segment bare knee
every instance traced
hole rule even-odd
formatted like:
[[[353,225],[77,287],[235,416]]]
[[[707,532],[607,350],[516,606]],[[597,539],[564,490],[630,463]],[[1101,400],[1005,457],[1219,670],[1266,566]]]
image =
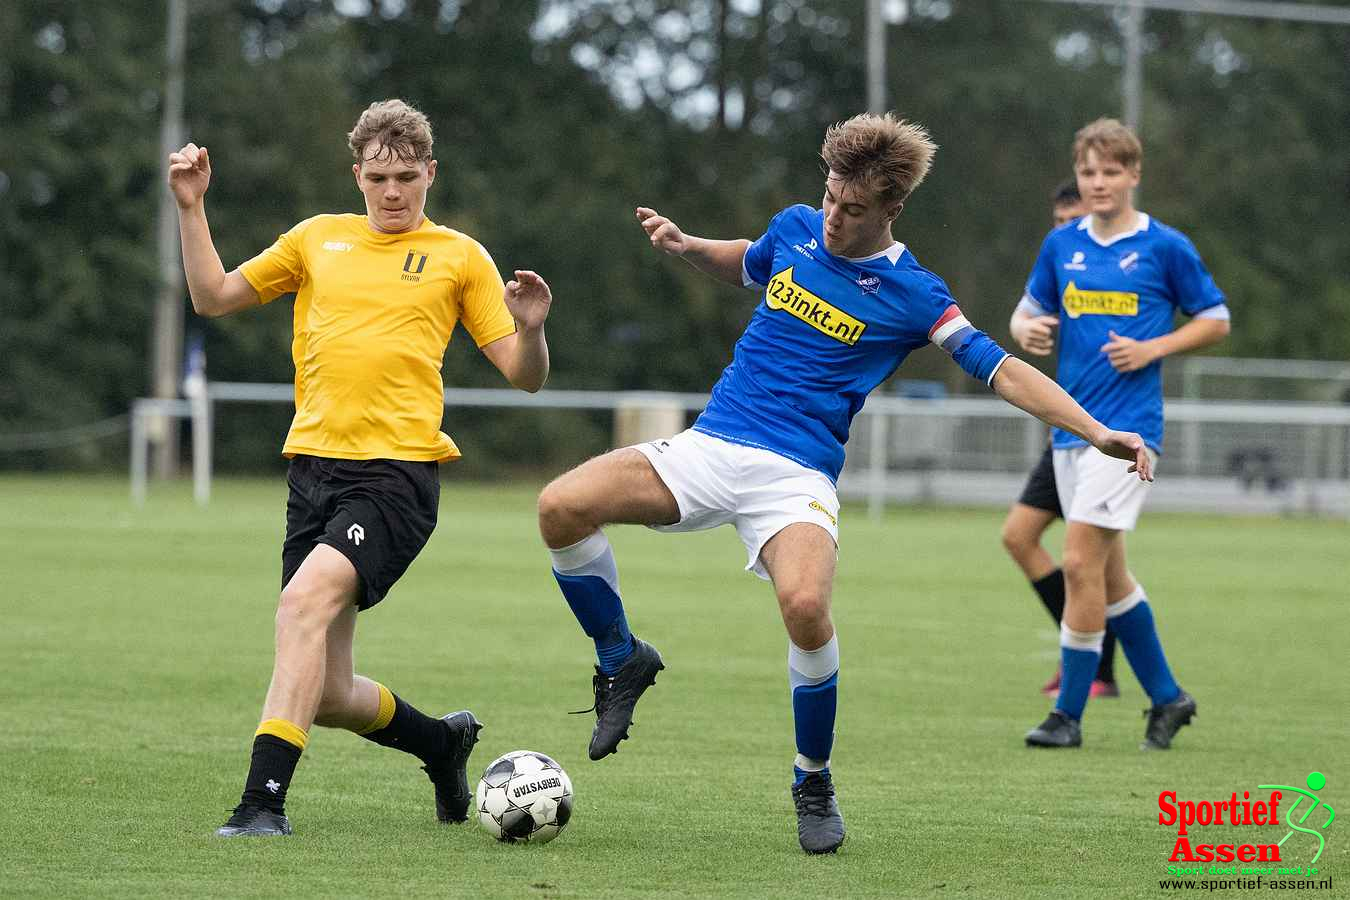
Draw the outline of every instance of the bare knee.
[[[1001,541],[1006,551],[1015,561],[1022,562],[1032,553],[1039,544],[1039,538],[1030,534],[1024,529],[1009,520],[1004,523],[1001,534]]]
[[[1072,585],[1098,583],[1104,578],[1105,566],[1105,561],[1093,555],[1076,549],[1066,548],[1061,563],[1066,581]]]
[[[557,549],[571,545],[583,539],[597,528],[598,524],[592,522],[578,496],[567,487],[566,475],[548,484],[540,494],[538,501],[538,512],[540,533],[548,546]]]
[[[783,620],[790,633],[796,633],[796,629],[812,630],[829,621],[829,605],[827,597],[816,590],[808,588],[788,588],[778,590],[778,598]]]
[[[331,624],[351,601],[351,597],[296,578],[283,588],[275,619],[278,643],[285,638],[306,639],[322,639]]]

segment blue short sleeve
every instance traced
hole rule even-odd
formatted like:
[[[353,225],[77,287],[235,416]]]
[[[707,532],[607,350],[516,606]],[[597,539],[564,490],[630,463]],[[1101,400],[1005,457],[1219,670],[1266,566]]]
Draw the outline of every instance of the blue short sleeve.
[[[1048,314],[1056,314],[1059,310],[1059,293],[1054,264],[1054,255],[1051,245],[1054,235],[1053,231],[1044,241],[1027,282],[1025,293],[1027,297],[1039,306]]]
[[[763,235],[751,244],[742,258],[743,280],[747,288],[755,285],[766,286],[772,275],[772,263],[773,259],[776,227],[786,211],[781,211],[771,219]]]
[[[1225,303],[1226,298],[1205,266],[1198,252],[1190,240],[1183,235],[1177,234],[1175,240],[1169,242],[1169,254],[1167,274],[1175,304],[1185,313],[1191,315]]]

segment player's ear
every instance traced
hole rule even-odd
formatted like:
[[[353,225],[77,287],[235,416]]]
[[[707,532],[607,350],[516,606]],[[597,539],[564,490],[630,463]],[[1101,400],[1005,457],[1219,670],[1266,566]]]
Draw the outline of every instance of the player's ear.
[[[888,220],[893,222],[894,220],[898,218],[903,209],[904,205],[904,201],[897,201],[894,205],[886,208],[885,213]]]
[[[437,161],[432,158],[427,165],[427,180],[429,185],[433,182],[437,171]]]
[[[361,188],[361,168],[359,163],[353,164],[352,169],[358,188]]]

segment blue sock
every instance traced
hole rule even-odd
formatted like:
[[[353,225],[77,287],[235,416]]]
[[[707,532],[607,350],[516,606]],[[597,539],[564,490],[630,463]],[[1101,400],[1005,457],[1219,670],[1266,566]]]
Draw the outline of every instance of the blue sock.
[[[1107,620],[1139,681],[1155,706],[1170,703],[1180,695],[1181,691],[1170,670],[1158,636],[1150,606],[1141,586],[1137,586],[1131,594],[1107,607]]]
[[[828,772],[836,718],[839,657],[837,636],[833,636],[828,643],[814,651],[805,651],[789,641],[788,666],[791,691],[797,754],[794,764],[795,783],[800,783],[810,772]]]
[[[1062,670],[1059,694],[1054,708],[1076,720],[1081,720],[1098,667],[1105,633],[1104,631],[1082,632],[1070,629],[1067,624],[1061,623],[1061,664]]]
[[[553,564],[553,573],[572,611],[586,634],[594,640],[599,668],[604,675],[613,675],[633,652],[633,642],[620,597],[617,568],[610,545],[602,532],[598,531],[582,541],[561,550],[550,550]]]

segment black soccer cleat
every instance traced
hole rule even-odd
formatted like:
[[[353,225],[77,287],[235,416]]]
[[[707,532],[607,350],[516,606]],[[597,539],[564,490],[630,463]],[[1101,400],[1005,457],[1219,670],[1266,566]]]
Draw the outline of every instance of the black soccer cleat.
[[[653,685],[658,672],[664,669],[660,654],[652,645],[633,637],[634,651],[613,676],[605,676],[597,665],[593,681],[595,702],[592,708],[597,717],[588,752],[591,760],[598,760],[617,751],[618,744],[627,737],[636,703],[647,688]],[[583,709],[580,713],[593,711]]]
[[[793,784],[792,791],[798,822],[799,841],[803,850],[809,854],[835,853],[846,837],[845,826],[837,804],[831,776],[827,773],[811,772],[798,784]]]
[[[1030,747],[1059,748],[1080,747],[1082,742],[1080,722],[1055,708],[1038,727],[1028,732],[1025,737],[1026,745]]]
[[[292,834],[291,826],[285,815],[262,807],[250,804],[240,804],[233,811],[227,822],[216,831],[216,836],[221,837],[262,836],[284,836]]]
[[[442,720],[448,731],[447,750],[441,759],[422,767],[435,787],[436,818],[443,823],[458,823],[466,821],[472,796],[468,784],[466,770],[467,762],[483,726],[469,710],[463,710],[443,716]]]
[[[1169,703],[1152,707],[1144,711],[1147,721],[1145,740],[1140,744],[1140,749],[1169,750],[1173,738],[1180,728],[1190,723],[1191,719],[1197,715],[1197,705],[1195,699],[1182,689],[1178,697]]]

